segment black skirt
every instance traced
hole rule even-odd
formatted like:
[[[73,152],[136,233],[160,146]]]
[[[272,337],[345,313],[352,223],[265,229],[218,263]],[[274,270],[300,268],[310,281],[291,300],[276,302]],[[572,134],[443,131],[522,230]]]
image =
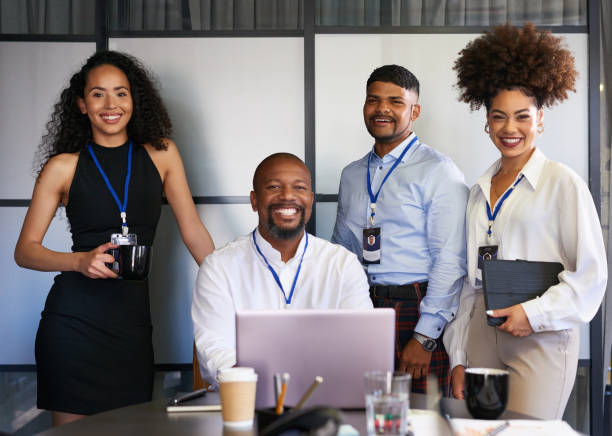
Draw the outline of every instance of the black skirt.
[[[55,411],[88,415],[133,404],[150,401],[153,387],[153,362],[152,333],[147,282],[106,279],[90,279],[79,273],[70,272],[58,275],[48,296],[37,333],[35,349],[38,387],[38,408]]]

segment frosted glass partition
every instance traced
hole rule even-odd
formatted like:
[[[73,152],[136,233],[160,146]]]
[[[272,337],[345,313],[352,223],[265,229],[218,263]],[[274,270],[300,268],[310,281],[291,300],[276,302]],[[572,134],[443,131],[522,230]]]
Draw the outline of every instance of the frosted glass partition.
[[[174,138],[181,151],[192,193],[196,196],[247,195],[251,187],[252,175],[257,163],[272,152],[287,151],[304,158],[304,111],[303,38],[172,38],[110,39],[110,48],[131,53],[143,61],[157,76],[161,85],[163,98],[168,107],[174,126]]]
[[[58,100],[60,92],[68,83],[71,76],[95,50],[95,43],[22,42],[0,42],[0,100],[3,104],[2,118],[0,116],[0,130],[2,134],[0,144],[0,199],[21,199],[30,198],[34,182],[33,169],[34,154],[50,116],[53,104]]]
[[[317,202],[316,209],[316,224],[317,236],[324,239],[330,240],[332,235],[335,223],[337,210],[337,202]]]
[[[0,289],[0,332],[3,332],[0,347],[0,365],[25,364],[34,364],[34,345],[37,328],[47,295],[56,273],[32,271],[18,267],[13,259],[13,253],[24,217],[26,213],[26,208],[1,207],[0,212],[0,226],[3,230],[2,234],[3,242],[0,246],[0,275],[2,282]],[[64,209],[60,209],[52,223],[43,242],[50,249],[62,251],[70,251],[71,243],[68,228],[68,222],[65,216]]]
[[[457,100],[458,92],[453,87],[456,79],[452,66],[460,50],[478,35],[462,34],[433,34],[375,35],[316,35],[315,67],[316,71],[316,164],[317,192],[336,195],[342,168],[348,163],[365,155],[374,143],[364,127],[362,111],[365,94],[365,84],[371,72],[378,66],[393,63],[405,66],[415,74],[421,85],[420,101],[422,108],[420,117],[415,124],[415,131],[421,140],[451,157],[464,173],[468,184],[472,185],[499,155],[484,132],[485,111],[470,113],[468,105]],[[576,85],[577,92],[561,105],[544,112],[545,133],[538,139],[538,144],[547,156],[570,166],[586,180],[588,172],[588,62],[587,51],[588,36],[584,34],[563,34],[568,46],[574,55],[580,76]]]
[[[198,267],[181,240],[176,222],[169,207],[165,206],[162,210],[162,214],[154,243],[153,262],[150,280],[150,293],[155,359],[156,363],[187,363],[192,361],[192,350],[193,334],[191,318],[191,299]],[[238,236],[250,232],[257,224],[257,214],[253,212],[250,205],[237,204],[239,205],[198,205],[198,213],[213,237],[216,247],[221,247]]]

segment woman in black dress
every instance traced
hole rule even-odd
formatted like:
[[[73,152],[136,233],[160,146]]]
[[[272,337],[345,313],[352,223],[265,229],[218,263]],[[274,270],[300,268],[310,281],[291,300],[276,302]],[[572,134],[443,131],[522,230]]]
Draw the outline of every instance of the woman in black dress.
[[[44,271],[60,271],[48,295],[38,330],[35,349],[38,378],[38,407],[52,411],[53,425],[59,425],[97,412],[150,400],[153,380],[153,357],[147,281],[120,280],[105,264],[114,260],[106,251],[117,246],[110,243],[111,233],[121,233],[123,221],[137,237],[139,245],[152,245],[164,193],[175,216],[184,242],[198,264],[213,250],[213,243],[195,208],[177,147],[169,138],[171,123],[166,110],[147,72],[139,62],[130,56],[112,51],[95,53],[71,79],[56,105],[39,149],[42,161],[32,198],[15,251],[16,262],[22,267]],[[43,247],[42,241],[59,204],[65,205],[74,244],[71,253],[56,252]]]

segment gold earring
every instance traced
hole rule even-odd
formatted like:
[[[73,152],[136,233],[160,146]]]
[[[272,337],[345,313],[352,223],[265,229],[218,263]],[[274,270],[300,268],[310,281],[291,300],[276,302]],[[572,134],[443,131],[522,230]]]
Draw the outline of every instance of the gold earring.
[[[485,133],[489,134],[490,132],[490,130],[488,122],[487,122],[484,127],[484,129]]]
[[[537,132],[538,134],[542,134],[544,131],[544,124],[543,122],[539,122],[537,126]]]

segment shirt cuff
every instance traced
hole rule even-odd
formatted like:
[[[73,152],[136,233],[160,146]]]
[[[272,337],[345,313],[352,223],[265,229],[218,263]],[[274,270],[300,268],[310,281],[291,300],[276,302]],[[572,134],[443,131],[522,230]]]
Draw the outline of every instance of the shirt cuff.
[[[547,325],[547,320],[544,313],[541,309],[539,303],[539,296],[534,299],[521,303],[521,305],[525,312],[529,322],[534,332],[539,332],[547,330],[546,323]]]
[[[431,338],[436,339],[441,335],[445,326],[447,322],[446,320],[439,316],[425,313],[421,313],[421,314],[414,330],[416,332]]]
[[[467,357],[465,352],[461,350],[456,350],[456,351],[448,353],[449,357],[450,370],[451,372],[456,366],[461,365],[465,367],[467,367]]]

